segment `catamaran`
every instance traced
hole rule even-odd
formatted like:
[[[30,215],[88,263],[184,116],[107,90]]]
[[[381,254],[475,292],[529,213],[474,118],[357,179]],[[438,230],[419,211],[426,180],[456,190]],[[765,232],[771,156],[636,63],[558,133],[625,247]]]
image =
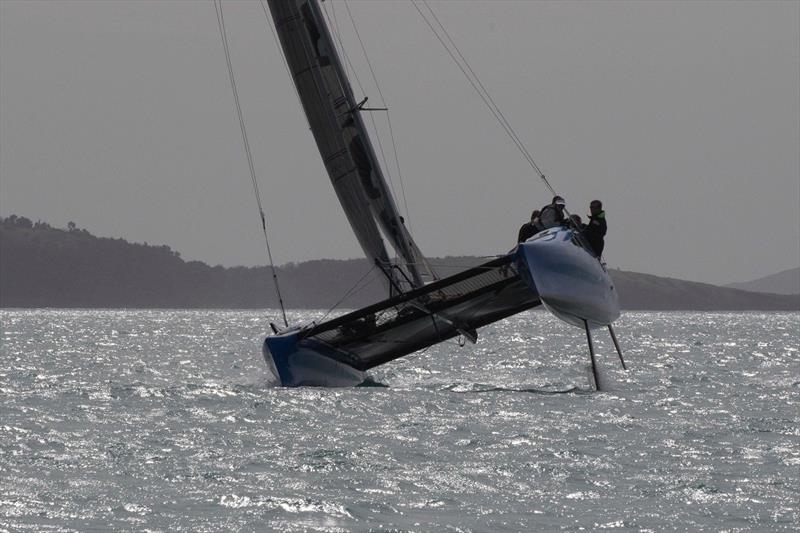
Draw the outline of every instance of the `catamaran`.
[[[545,229],[507,253],[465,271],[443,278],[438,276],[407,230],[384,176],[362,116],[367,111],[366,100],[357,101],[318,0],[267,0],[285,59],[321,157],[341,206],[366,257],[382,272],[388,299],[323,322],[279,328],[271,323],[273,331],[263,342],[263,356],[283,386],[355,386],[365,381],[367,370],[457,336],[477,342],[479,328],[540,305],[567,323],[586,330],[596,387],[600,388],[590,330],[608,326],[622,362],[622,357],[611,325],[620,315],[616,289],[605,267],[582,238],[578,228],[562,226]],[[383,239],[393,246],[397,259],[391,260]]]

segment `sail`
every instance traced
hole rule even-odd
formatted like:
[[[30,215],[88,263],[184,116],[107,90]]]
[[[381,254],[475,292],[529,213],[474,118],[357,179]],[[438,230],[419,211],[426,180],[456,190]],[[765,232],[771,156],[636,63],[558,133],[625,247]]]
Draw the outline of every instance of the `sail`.
[[[390,264],[381,234],[381,230],[405,264],[412,286],[421,287],[420,266],[427,264],[406,228],[385,180],[361,116],[361,109],[356,101],[319,6],[315,0],[267,0],[292,77],[323,161],[339,200],[355,234],[367,258],[388,270]]]

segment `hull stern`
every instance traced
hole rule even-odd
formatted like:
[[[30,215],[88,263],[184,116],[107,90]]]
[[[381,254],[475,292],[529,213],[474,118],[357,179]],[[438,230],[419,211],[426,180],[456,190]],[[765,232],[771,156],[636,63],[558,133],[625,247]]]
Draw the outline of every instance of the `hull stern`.
[[[262,349],[263,356],[282,386],[292,387],[305,386],[334,387],[350,387],[359,385],[366,380],[366,373],[332,357],[329,349],[319,343],[308,342],[299,339],[300,330],[296,329],[265,338]]]

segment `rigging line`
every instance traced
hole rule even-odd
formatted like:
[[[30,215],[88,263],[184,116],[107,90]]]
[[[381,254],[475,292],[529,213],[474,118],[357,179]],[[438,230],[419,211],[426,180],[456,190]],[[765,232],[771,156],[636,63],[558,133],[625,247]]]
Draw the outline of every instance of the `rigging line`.
[[[489,110],[498,121],[501,127],[505,130],[507,134],[520,150],[525,158],[528,159],[522,146],[519,140],[508,130],[508,126],[502,121],[493,107],[492,107],[483,93],[461,63],[455,56],[453,52],[433,26],[424,13],[420,9],[414,0],[411,1],[420,15],[439,41],[451,58]]]
[[[422,0],[453,47],[486,96],[496,112],[495,116],[501,123],[509,136],[514,140],[516,145],[543,182],[553,195],[557,194],[554,188],[539,167],[523,142],[481,81],[479,77],[474,71],[431,7],[426,0]]]
[[[535,167],[535,164],[516,133],[505,118],[478,77],[435,13],[426,0],[421,0],[439,26],[446,38],[461,60],[460,62],[455,58],[450,50],[437,34],[441,44],[445,46],[452,58],[462,70],[462,72],[468,79],[484,102],[512,139],[518,146],[525,157],[531,161]],[[463,66],[469,71],[469,75],[465,72]],[[430,23],[426,20],[430,28]],[[538,166],[534,169],[538,171]]]
[[[336,38],[332,45],[336,46],[336,41],[338,41],[340,55],[345,58],[346,65],[342,65],[345,67],[349,66],[363,97],[367,94],[350,59],[343,44],[341,37],[341,32],[338,31],[338,23],[335,18],[335,13],[334,16],[334,23],[330,23],[332,18],[328,12],[327,6],[323,4],[322,6],[322,14],[326,17],[328,26],[331,32]]]
[[[506,125],[515,138],[519,139],[518,135],[504,115],[488,91],[483,84],[478,76],[471,67],[469,63],[460,50],[429,4],[427,0],[422,0],[423,4],[427,7],[436,22],[468,70],[480,87],[487,98],[502,120]],[[542,174],[526,147],[522,144],[520,139],[520,144],[526,156],[531,162],[538,173]]]
[[[349,297],[364,289],[369,285],[366,282],[364,285],[357,289],[358,285],[362,283],[368,276],[374,272],[376,265],[373,265],[345,294],[342,298],[338,301],[327,311],[323,317],[319,319],[320,322],[324,320]]]
[[[331,17],[328,13],[327,6],[323,5],[322,6],[324,13],[328,21],[328,25],[339,44],[339,48],[341,55],[345,57],[346,61],[344,65],[345,69],[345,76],[348,76],[347,68],[349,65],[354,77],[358,78],[355,70],[346,55],[339,28],[338,19],[336,15],[335,3],[331,0],[331,5],[333,24],[330,21]],[[364,92],[362,87],[362,97]]]
[[[420,15],[453,60],[489,110],[529,164],[552,193],[556,194],[554,189],[533,159],[516,133],[499,110],[496,105],[492,106],[494,100],[490,103],[491,98],[488,92],[484,93],[479,87],[480,81],[469,66],[464,58],[464,63],[469,70],[475,77],[474,81],[465,68],[450,49],[419,7],[415,0],[411,0]],[[427,3],[425,4],[441,27],[441,22],[436,18],[435,14]],[[447,34],[443,27],[442,25],[443,32]],[[453,48],[457,48],[453,42]],[[463,60],[463,55],[460,54]]]
[[[382,106],[388,108],[379,83],[371,62],[368,56],[366,48],[358,30],[353,16],[349,6],[347,0],[343,0],[352,25],[359,42],[370,71],[381,101]],[[394,153],[395,161],[401,188],[404,207],[408,221],[408,225],[409,233],[411,233],[410,216],[406,196],[402,174],[400,166],[396,143],[392,128],[389,110],[387,109],[386,113],[388,126]],[[384,164],[387,168],[388,173],[388,165]]]
[[[383,146],[380,133],[373,113],[369,113],[370,119],[372,123],[375,134],[378,144],[379,150],[381,154],[381,158],[383,162],[383,166],[389,178],[389,182],[392,192],[393,197],[397,196],[391,172],[390,172]]]
[[[343,1],[353,28],[361,47],[363,53],[367,62],[372,78],[374,82],[383,106],[386,107],[385,99],[382,92],[373,68],[368,56],[365,46],[355,23],[352,13],[346,0]]]
[[[480,269],[486,271],[491,271],[499,268],[495,266],[486,267],[488,266],[477,265],[473,266],[462,264],[455,264],[441,263],[437,262],[433,265],[438,268],[459,268],[463,271],[476,269]],[[415,266],[425,266],[426,263],[418,262],[416,263],[409,263]]]
[[[436,30],[426,16],[420,9],[414,0],[412,0],[412,3],[424,21],[456,65],[460,69],[462,73],[489,110],[495,117],[503,128],[511,137],[513,142],[519,146],[518,141],[508,132],[507,127],[499,118],[494,110],[488,102],[486,98],[478,87]]]
[[[266,225],[266,219],[262,204],[251,151],[247,135],[233,70],[222,8],[222,0],[214,0],[214,5],[221,37],[236,108],[246,155],[259,211],[266,247],[267,257],[269,261],[274,285],[281,309],[284,324],[288,327],[288,322],[282,297],[279,286],[277,274],[271,252]]]
[[[470,65],[433,10],[426,0],[422,0],[451,44],[490,102],[496,111],[502,121],[507,127],[507,133],[516,139],[516,144],[530,164],[553,195],[557,194],[547,178],[536,163],[524,144],[503,113]]]
[[[404,208],[407,220],[408,232],[413,236],[413,231],[411,223],[411,215],[408,206],[402,173],[400,167],[398,152],[394,134],[388,109],[387,109],[386,113],[389,132],[394,154],[395,162],[399,178]]]

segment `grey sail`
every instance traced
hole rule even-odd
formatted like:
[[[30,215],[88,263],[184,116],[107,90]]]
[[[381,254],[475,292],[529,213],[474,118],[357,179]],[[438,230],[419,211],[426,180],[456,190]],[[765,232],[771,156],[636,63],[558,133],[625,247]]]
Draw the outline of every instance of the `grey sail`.
[[[323,161],[340,202],[355,234],[367,258],[378,263],[385,269],[389,268],[389,259],[381,234],[381,229],[402,260],[413,287],[422,286],[420,269],[426,262],[405,226],[384,178],[352,91],[319,6],[315,0],[268,0],[274,23],[295,85]]]

